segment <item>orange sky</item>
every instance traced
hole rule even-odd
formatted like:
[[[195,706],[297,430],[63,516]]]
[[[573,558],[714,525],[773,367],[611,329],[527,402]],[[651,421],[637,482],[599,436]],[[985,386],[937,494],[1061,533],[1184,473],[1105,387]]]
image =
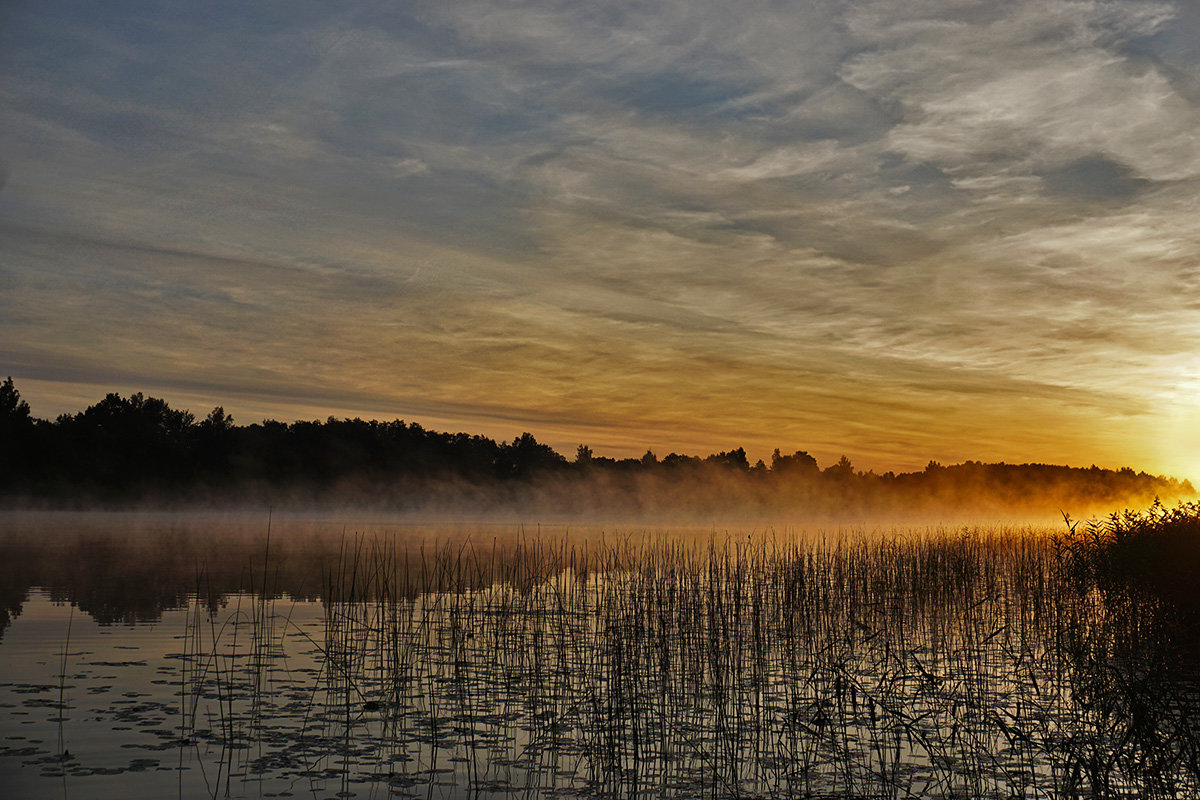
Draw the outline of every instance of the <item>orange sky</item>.
[[[241,422],[334,416],[399,418],[506,439],[526,430],[569,455],[581,441],[605,455],[704,453],[745,445],[752,458],[806,448],[825,466],[845,452],[860,469],[920,469],[929,459],[1094,464],[1200,478],[1200,89],[1200,12],[1182,3],[931,2],[731,3],[362,3],[278,19],[252,3],[187,11],[146,0],[102,11],[87,2],[15,3],[7,12],[0,62],[6,101],[0,108],[0,374],[11,374],[38,417],[79,410],[110,391],[151,393],[200,414],[221,403]]]

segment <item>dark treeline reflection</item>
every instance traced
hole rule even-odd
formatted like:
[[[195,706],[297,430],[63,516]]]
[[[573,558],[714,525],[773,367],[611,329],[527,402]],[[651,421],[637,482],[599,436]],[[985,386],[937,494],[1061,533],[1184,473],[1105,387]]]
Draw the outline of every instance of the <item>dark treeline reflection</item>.
[[[354,583],[357,565],[388,563],[393,571],[387,588],[397,597],[413,599],[420,594],[480,587],[499,580],[521,587],[546,578],[531,566],[532,554],[553,547],[571,547],[583,564],[594,545],[587,533],[568,534],[564,529],[493,525],[387,526],[368,523],[351,532],[342,524],[305,518],[276,519],[272,529],[269,515],[114,513],[9,513],[0,525],[0,634],[18,615],[32,588],[47,590],[53,600],[71,603],[102,624],[157,622],[164,610],[182,607],[194,596],[215,611],[233,595],[328,601],[331,587]],[[474,571],[454,570],[454,585],[449,584],[450,564],[469,559]],[[379,578],[364,571],[360,577],[365,585]]]
[[[949,507],[982,511],[1051,514],[1064,507],[1077,513],[1194,494],[1189,482],[1123,469],[1076,468],[1038,464],[930,463],[923,471],[898,474],[856,470],[847,458],[823,468],[806,452],[774,453],[770,462],[750,463],[743,447],[702,457],[672,453],[660,458],[650,451],[637,460],[600,457],[582,444],[570,460],[527,433],[505,443],[482,436],[431,431],[414,422],[341,419],[235,425],[219,406],[201,420],[154,397],[109,395],[81,412],[48,421],[33,418],[10,378],[0,385],[0,496],[11,506],[85,507],[89,506],[279,504],[317,506],[333,504],[470,515],[507,511],[595,518],[652,515],[656,518],[725,515],[744,519],[784,511],[835,515],[847,511],[920,513]]]

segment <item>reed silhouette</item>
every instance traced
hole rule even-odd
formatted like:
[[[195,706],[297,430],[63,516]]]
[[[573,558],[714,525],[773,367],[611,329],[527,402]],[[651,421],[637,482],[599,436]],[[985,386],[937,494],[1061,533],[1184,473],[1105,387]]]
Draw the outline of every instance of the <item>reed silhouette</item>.
[[[241,570],[250,587],[214,606],[201,588],[180,601],[189,610],[178,666],[177,746],[213,763],[218,785],[248,774],[263,791],[304,781],[321,794],[374,787],[418,796],[793,797],[1061,798],[1194,796],[1200,789],[1195,671],[1181,668],[1167,623],[1153,609],[1098,590],[1094,577],[1078,573],[1049,532],[993,528],[793,541],[764,534],[690,539],[616,536],[603,541],[521,535],[504,547],[462,541],[415,548],[394,537],[346,535],[320,561],[321,626],[295,628],[284,586],[286,547],[262,539]],[[195,580],[200,587],[218,572],[207,567]]]

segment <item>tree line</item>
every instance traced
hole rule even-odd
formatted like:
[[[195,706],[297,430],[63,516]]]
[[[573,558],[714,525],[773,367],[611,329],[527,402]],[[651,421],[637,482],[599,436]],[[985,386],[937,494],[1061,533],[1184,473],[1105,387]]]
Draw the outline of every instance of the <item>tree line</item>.
[[[8,504],[61,505],[159,503],[298,502],[355,502],[402,508],[492,508],[502,506],[584,512],[623,510],[636,512],[799,509],[832,510],[852,504],[881,509],[965,503],[1000,508],[1037,504],[1100,504],[1128,499],[1192,495],[1188,482],[1134,471],[1033,464],[987,464],[971,461],[946,467],[934,462],[918,473],[857,471],[846,456],[823,469],[807,451],[774,452],[769,463],[751,463],[742,447],[701,457],[675,453],[618,459],[600,456],[581,443],[570,460],[527,432],[507,442],[479,435],[433,431],[415,422],[328,418],[324,421],[264,422],[238,426],[220,406],[201,418],[152,396],[110,394],[80,412],[47,420],[34,418],[10,377],[0,384],[0,496]]]

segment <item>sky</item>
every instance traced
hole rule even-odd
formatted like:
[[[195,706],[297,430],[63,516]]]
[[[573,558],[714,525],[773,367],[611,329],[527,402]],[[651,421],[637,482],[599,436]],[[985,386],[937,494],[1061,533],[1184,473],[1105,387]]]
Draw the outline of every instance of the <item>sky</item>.
[[[247,2],[10,0],[0,7],[0,369],[40,417],[78,411],[109,393],[143,391],[200,415],[220,404],[239,422],[346,417],[402,419],[506,439],[526,430],[570,456],[581,442],[603,455],[705,453],[745,446],[752,460],[804,448],[826,466],[845,453],[858,469],[905,470],[969,459],[1136,468],[1200,479],[1200,4],[1141,0],[840,0],[770,1],[434,0]]]

